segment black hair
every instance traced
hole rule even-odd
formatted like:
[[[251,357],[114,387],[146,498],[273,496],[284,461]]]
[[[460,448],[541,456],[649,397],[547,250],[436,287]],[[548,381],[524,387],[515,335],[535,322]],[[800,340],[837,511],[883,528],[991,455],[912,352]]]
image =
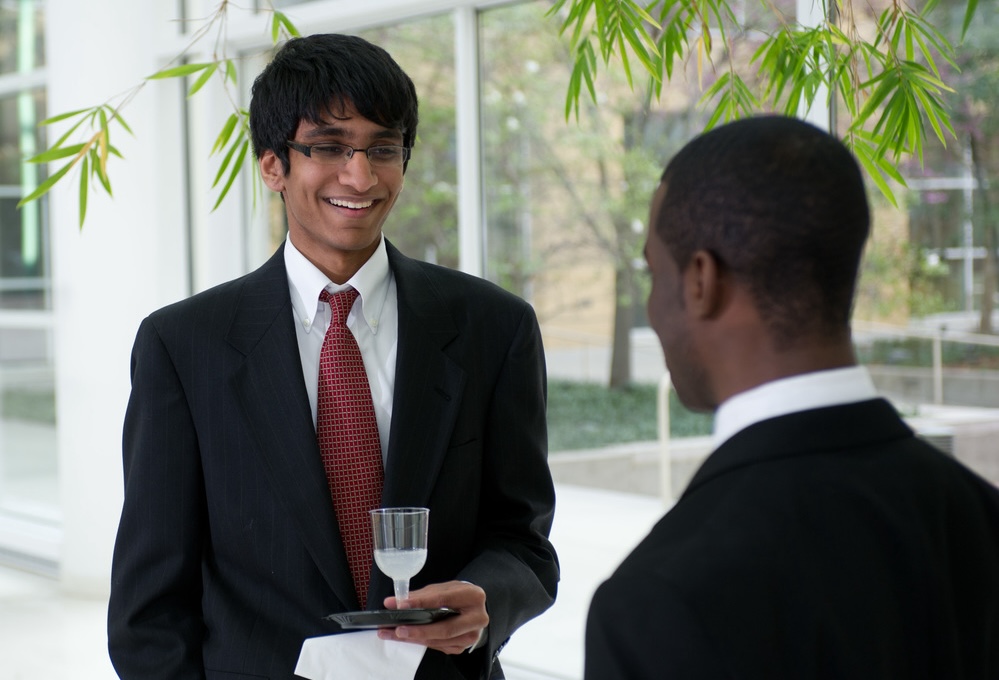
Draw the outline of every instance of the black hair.
[[[415,140],[418,121],[418,102],[414,83],[385,50],[359,37],[339,34],[319,34],[288,40],[254,81],[249,112],[251,136],[256,157],[271,149],[282,162],[286,172],[289,168],[286,141],[293,137],[301,121],[319,124],[326,115],[340,116],[346,104],[352,104],[360,115],[384,127],[398,130],[403,134],[403,146],[411,147]]]
[[[665,192],[655,227],[681,271],[697,249],[711,252],[726,271],[746,283],[761,314],[778,343],[786,344],[809,333],[849,334],[849,323],[863,248],[870,230],[870,214],[861,172],[855,158],[840,141],[815,126],[793,118],[769,115],[736,121],[710,131],[693,140],[670,161],[662,176]]]

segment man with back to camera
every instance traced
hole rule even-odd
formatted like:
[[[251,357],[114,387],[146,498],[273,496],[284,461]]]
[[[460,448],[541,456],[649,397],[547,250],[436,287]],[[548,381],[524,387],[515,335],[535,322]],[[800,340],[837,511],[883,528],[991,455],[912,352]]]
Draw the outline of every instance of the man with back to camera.
[[[115,549],[109,617],[109,648],[115,668],[123,679],[242,678],[291,679],[305,639],[341,633],[339,625],[323,617],[337,612],[398,607],[390,580],[371,565],[370,549],[348,555],[347,545],[370,530],[366,511],[374,506],[422,506],[430,509],[427,561],[413,581],[408,608],[454,608],[459,614],[435,623],[382,630],[329,638],[399,646],[426,651],[408,676],[427,679],[502,678],[496,654],[515,629],[553,604],[558,576],[558,562],[548,538],[555,503],[547,457],[545,366],[536,314],[526,302],[481,279],[406,258],[382,236],[382,227],[400,192],[417,129],[417,99],[412,81],[384,50],[354,36],[317,35],[288,41],[254,83],[250,111],[251,134],[264,183],[283,197],[289,237],[268,262],[252,273],[155,312],[140,324],[132,356],[132,390],[124,424],[125,499]],[[337,494],[360,486],[325,468],[326,394],[318,379],[325,372],[327,326],[337,305],[342,305],[363,366],[369,429],[364,445],[371,456],[371,470],[360,473],[378,496],[365,507],[334,509]],[[360,678],[353,666],[336,664],[325,677]]]
[[[993,680],[999,677],[999,493],[993,485],[915,436],[887,401],[878,398],[866,369],[857,365],[851,341],[850,319],[861,254],[869,232],[869,210],[858,164],[838,139],[791,117],[763,116],[724,125],[693,140],[669,162],[653,200],[645,254],[653,281],[647,307],[678,396],[691,409],[715,412],[713,450],[678,501],[594,595],[587,620],[585,680],[904,678]]]

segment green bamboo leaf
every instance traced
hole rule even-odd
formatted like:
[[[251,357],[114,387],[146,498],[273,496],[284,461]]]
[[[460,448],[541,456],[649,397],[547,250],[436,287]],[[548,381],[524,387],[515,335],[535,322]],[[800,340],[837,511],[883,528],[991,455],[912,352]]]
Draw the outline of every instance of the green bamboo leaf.
[[[109,177],[107,173],[106,164],[106,159],[103,159],[103,164],[100,162],[94,162],[100,160],[95,158],[91,163],[91,173],[96,176],[107,194],[113,196]]]
[[[676,60],[681,59],[686,51],[687,44],[686,31],[680,21],[673,21],[665,26],[661,37],[658,43],[659,52],[664,66],[659,72],[665,71],[667,75],[667,80],[671,79]]]
[[[132,130],[125,120],[121,115],[119,110],[115,109],[111,109],[112,119],[117,120],[120,125],[131,135],[134,136]]]
[[[703,128],[707,131],[714,128],[719,122],[723,120],[727,110],[727,94],[723,95],[708,121]]]
[[[881,172],[879,166],[866,154],[855,150],[855,154],[858,159],[865,170],[867,175],[875,184],[885,198],[887,198],[894,208],[898,208],[898,203],[894,193]]]
[[[929,68],[935,76],[939,76],[939,70],[933,57],[933,52],[926,43],[924,36],[918,33],[914,33],[914,39],[919,46],[920,50],[920,56],[925,59]]]
[[[225,77],[234,85],[238,83],[238,71],[234,61],[228,58],[225,62]]]
[[[876,86],[865,103],[858,117],[861,121],[865,121],[872,117],[874,113],[878,108],[891,94],[897,90],[898,84],[897,74],[892,71],[887,71],[882,74],[872,79],[861,85],[861,88],[868,88],[872,86]]]
[[[625,49],[623,37],[619,37],[619,59],[629,88],[634,89],[632,73],[627,52]]]
[[[643,32],[648,34],[641,22],[646,22],[656,29],[661,28],[660,22],[644,8],[640,4],[633,2],[628,2],[628,11],[634,15],[633,22],[636,26],[640,26]]]
[[[872,130],[875,136],[882,140],[877,149],[883,153],[891,148],[894,153],[898,153],[898,149],[903,143],[902,137],[908,125],[908,114],[909,110],[904,91],[900,88],[894,90],[889,98]]]
[[[244,160],[246,157],[249,147],[249,141],[244,141],[240,148],[239,154],[231,170],[228,180],[222,189],[218,198],[212,209],[213,213],[218,208],[228,193],[232,185],[242,169]]]
[[[275,44],[279,41],[281,23],[276,10],[272,15],[271,22],[271,39],[273,44]]]
[[[941,91],[951,92],[955,91],[936,75],[927,70],[923,65],[917,63],[905,65],[907,77],[914,83],[918,83],[920,87],[931,91],[937,93]]]
[[[216,66],[214,62],[196,63],[186,64],[171,68],[164,69],[146,77],[147,80],[153,80],[187,76],[208,69],[212,69]]]
[[[65,147],[51,148],[43,152],[29,158],[26,162],[34,164],[46,163],[79,154],[88,144],[81,143]]]
[[[86,120],[86,118],[81,118],[64,133],[59,138],[55,143],[50,146],[50,148],[55,148],[62,147],[65,142],[73,135]]]
[[[45,180],[32,192],[20,200],[17,205],[18,208],[30,202],[39,198],[45,194],[61,179],[65,176],[72,167],[76,165],[77,159],[67,163],[55,173],[51,175]]]
[[[245,135],[241,130],[240,133],[233,142],[220,164],[219,168],[211,186],[214,188],[219,182],[228,168],[237,150],[243,142],[245,144]]]
[[[609,33],[608,25],[612,20],[611,16],[612,9],[607,2],[599,2],[594,4],[595,13],[594,28],[591,32],[596,35],[605,63],[609,54],[609,50],[607,42],[607,37]]]
[[[43,120],[37,124],[39,127],[43,126],[47,126],[57,122],[83,114],[91,112],[94,108],[85,108],[60,114]]]
[[[978,0],[968,0],[967,8],[962,28],[961,39],[964,40],[971,24],[978,5]]]
[[[916,90],[916,94],[919,98],[923,106],[925,116],[930,122],[938,139],[945,148],[946,146],[946,138],[945,131],[950,133],[951,136],[956,139],[956,133],[953,128],[945,107],[942,101],[926,90]]]
[[[234,130],[239,122],[239,116],[234,113],[230,115],[219,134],[211,150],[210,155],[216,154],[220,149],[225,148]]]
[[[189,98],[195,94],[207,84],[215,73],[217,69],[213,68],[203,70],[197,80],[192,84],[187,93],[187,97]]]
[[[649,35],[639,36],[632,32],[627,31],[622,35],[623,40],[619,43],[622,56],[625,52],[625,41],[632,51],[651,77],[662,77],[656,71],[653,63],[655,58],[652,55],[658,56],[658,50]]]
[[[553,5],[545,13],[545,18],[550,18],[556,15],[565,5],[568,0],[557,0],[551,4]]]
[[[79,229],[82,229],[85,219],[87,209],[88,191],[89,165],[89,158],[83,157],[79,187]]]
[[[592,101],[597,101],[593,76],[596,66],[596,53],[589,41],[581,43],[578,47],[575,55],[573,69],[571,74],[566,103],[566,120],[570,118],[574,111],[578,120],[579,115],[579,103],[581,96],[583,83],[585,83]]]
[[[99,161],[99,167],[102,172],[106,172],[108,158],[109,134],[108,130],[103,130],[98,139]]]
[[[279,27],[284,29],[292,38],[297,38],[302,36],[297,27],[285,13],[274,10],[274,19],[277,23]],[[281,36],[279,35],[272,39],[275,45]]]
[[[899,46],[902,41],[904,34],[904,26],[903,22],[897,20],[898,16],[896,12],[892,11],[891,14],[891,21],[890,48],[891,54],[897,54],[899,50]]]
[[[872,48],[877,49],[881,47],[883,41],[890,40],[893,13],[891,8],[882,11],[877,20],[877,29],[872,43],[870,43]]]
[[[725,71],[712,86],[705,91],[700,99],[700,103],[704,104],[717,97],[714,109],[705,127],[706,131],[712,129],[720,122],[730,120],[733,103],[733,89],[731,85],[733,76],[731,72]]]
[[[921,16],[913,16],[912,21],[914,29],[914,37],[920,45],[923,56],[932,59],[932,54],[936,52],[955,68],[958,68],[955,59],[954,51],[949,41],[940,31]],[[939,72],[934,65],[933,70],[935,74],[939,76]]]
[[[292,37],[301,37],[301,32],[293,22],[284,15],[282,13],[282,23],[286,29]]]
[[[915,51],[914,28],[911,23],[906,22],[904,31],[905,45],[905,58],[908,62],[913,60]]]

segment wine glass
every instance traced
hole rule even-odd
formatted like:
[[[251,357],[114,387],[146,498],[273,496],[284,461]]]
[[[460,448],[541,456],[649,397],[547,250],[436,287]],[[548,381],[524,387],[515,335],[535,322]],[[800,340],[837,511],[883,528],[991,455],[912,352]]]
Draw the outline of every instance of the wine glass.
[[[381,508],[370,511],[372,521],[374,558],[379,569],[393,580],[394,590],[398,608],[408,608],[409,588],[410,578],[418,573],[425,564],[427,553],[428,509],[416,507],[400,507],[398,508]]]

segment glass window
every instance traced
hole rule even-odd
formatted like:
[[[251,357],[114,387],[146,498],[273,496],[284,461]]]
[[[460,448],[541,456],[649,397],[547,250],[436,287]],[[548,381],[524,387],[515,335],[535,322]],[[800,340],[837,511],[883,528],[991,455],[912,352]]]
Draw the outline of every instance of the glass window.
[[[22,521],[53,523],[58,521],[58,489],[49,257],[46,200],[37,201],[17,209],[17,203],[44,179],[44,166],[27,165],[23,161],[45,147],[44,129],[36,124],[46,116],[46,96],[43,88],[23,89],[0,90],[0,517]],[[32,76],[42,64],[43,2],[20,1],[0,3],[0,70]],[[0,551],[6,546],[5,536],[0,532]]]
[[[22,72],[44,66],[44,0],[8,0],[0,3],[0,73]]]
[[[358,35],[386,49],[414,81],[419,99],[419,129],[406,176],[405,187],[385,225],[385,236],[403,252],[409,256],[454,268],[458,266],[457,203],[457,182],[455,134],[454,22],[449,13],[415,21],[367,30]]]
[[[48,309],[46,278],[48,274],[46,243],[42,222],[45,202],[33,202],[18,210],[16,206],[22,196],[34,189],[44,172],[44,166],[24,164],[23,159],[32,155],[44,146],[43,129],[35,125],[44,116],[45,104],[44,90],[38,89],[0,97],[0,308],[13,309]]]
[[[483,160],[488,278],[531,300],[538,311],[553,362],[551,374],[621,386],[636,380],[657,381],[663,368],[632,367],[633,334],[644,325],[645,274],[641,256],[648,205],[665,160],[704,124],[693,108],[696,99],[678,77],[678,86],[660,103],[648,104],[642,91],[632,91],[616,71],[603,72],[598,81],[598,106],[585,97],[580,102],[578,117],[565,120],[565,97],[570,75],[569,55],[565,42],[559,38],[557,20],[545,16],[549,3],[531,2],[481,13]]]

